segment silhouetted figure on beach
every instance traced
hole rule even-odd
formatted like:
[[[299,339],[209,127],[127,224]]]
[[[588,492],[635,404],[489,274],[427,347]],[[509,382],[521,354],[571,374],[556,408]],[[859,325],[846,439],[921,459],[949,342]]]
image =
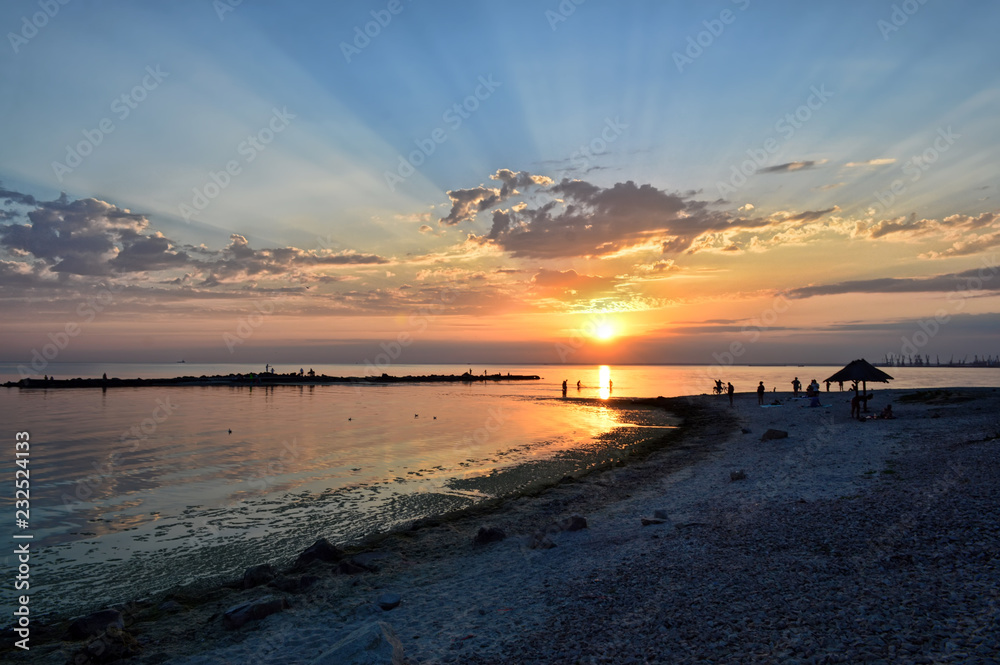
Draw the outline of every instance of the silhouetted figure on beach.
[[[862,419],[861,415],[862,411],[867,412],[867,400],[874,399],[874,393],[863,394],[856,394],[851,401],[851,417],[854,418]]]
[[[563,379],[565,380],[562,383],[562,393],[564,397],[567,395],[568,385],[568,380]]]
[[[608,388],[610,394],[613,388],[613,382],[609,380]]]
[[[826,392],[830,392],[831,381],[827,380],[825,381],[826,387]]]
[[[731,407],[734,405],[734,387],[731,383],[727,383],[727,391]]]
[[[844,385],[842,380],[838,382],[839,386],[839,390],[842,392],[844,389]]]
[[[576,384],[577,389],[579,392],[582,388],[582,384],[580,380],[578,380]]]
[[[107,379],[108,378],[106,373],[103,373],[102,378],[102,380],[106,381]]]
[[[763,381],[760,382],[757,388],[758,402],[759,405],[763,405],[764,401],[765,387]]]
[[[724,390],[723,382],[720,378],[715,381],[715,386],[714,390],[715,394],[723,394]]]
[[[792,382],[793,392],[793,396],[797,397],[801,387],[801,383],[797,377],[795,377]]]

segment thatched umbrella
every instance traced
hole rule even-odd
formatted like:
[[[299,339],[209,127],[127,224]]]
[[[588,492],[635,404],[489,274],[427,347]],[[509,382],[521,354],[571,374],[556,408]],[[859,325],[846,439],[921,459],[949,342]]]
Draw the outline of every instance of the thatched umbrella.
[[[863,359],[858,359],[851,362],[846,366],[827,379],[826,382],[831,382],[850,381],[855,382],[855,391],[857,396],[857,382],[861,382],[862,386],[862,394],[867,394],[867,381],[880,382],[886,383],[894,378],[875,367]],[[865,409],[867,412],[867,399],[865,402]]]

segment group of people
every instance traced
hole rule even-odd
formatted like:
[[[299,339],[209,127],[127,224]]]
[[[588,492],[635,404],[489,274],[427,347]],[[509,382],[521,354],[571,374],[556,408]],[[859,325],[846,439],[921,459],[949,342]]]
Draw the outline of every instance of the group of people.
[[[564,396],[567,394],[568,388],[568,380],[564,379],[562,383],[562,392]],[[577,391],[582,391],[583,385],[579,379],[576,384]],[[608,383],[608,389],[609,393],[613,390],[613,382],[609,380]]]

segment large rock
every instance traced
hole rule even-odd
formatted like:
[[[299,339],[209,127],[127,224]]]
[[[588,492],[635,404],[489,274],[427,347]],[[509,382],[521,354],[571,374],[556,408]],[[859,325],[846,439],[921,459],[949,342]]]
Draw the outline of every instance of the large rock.
[[[244,574],[242,582],[243,589],[248,589],[265,584],[273,580],[276,576],[276,571],[271,564],[261,564],[247,569]]]
[[[344,552],[332,544],[323,537],[300,554],[296,562],[296,567],[303,567],[315,561],[322,561],[330,563],[334,563],[338,562],[345,556]]]
[[[788,432],[780,430],[773,429],[769,429],[761,436],[761,441],[767,441],[777,439],[783,439],[788,437]]]
[[[223,622],[226,628],[233,630],[238,629],[250,621],[262,619],[270,615],[281,611],[288,606],[286,599],[273,596],[266,596],[255,600],[249,601],[233,607],[226,611],[223,616]]]
[[[115,628],[120,630],[124,628],[124,621],[121,613],[116,610],[108,609],[93,613],[89,615],[75,619],[70,625],[68,629],[70,640],[81,640],[104,633],[110,628]]]
[[[404,665],[405,659],[402,644],[389,624],[382,622],[376,622],[356,630],[313,661],[312,665]]]

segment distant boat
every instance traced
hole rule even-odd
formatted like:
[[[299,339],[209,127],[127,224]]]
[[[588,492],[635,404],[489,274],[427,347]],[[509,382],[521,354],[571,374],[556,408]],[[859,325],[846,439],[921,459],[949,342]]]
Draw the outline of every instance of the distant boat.
[[[187,362],[185,360],[181,360],[176,362],[178,363],[178,364]]]

